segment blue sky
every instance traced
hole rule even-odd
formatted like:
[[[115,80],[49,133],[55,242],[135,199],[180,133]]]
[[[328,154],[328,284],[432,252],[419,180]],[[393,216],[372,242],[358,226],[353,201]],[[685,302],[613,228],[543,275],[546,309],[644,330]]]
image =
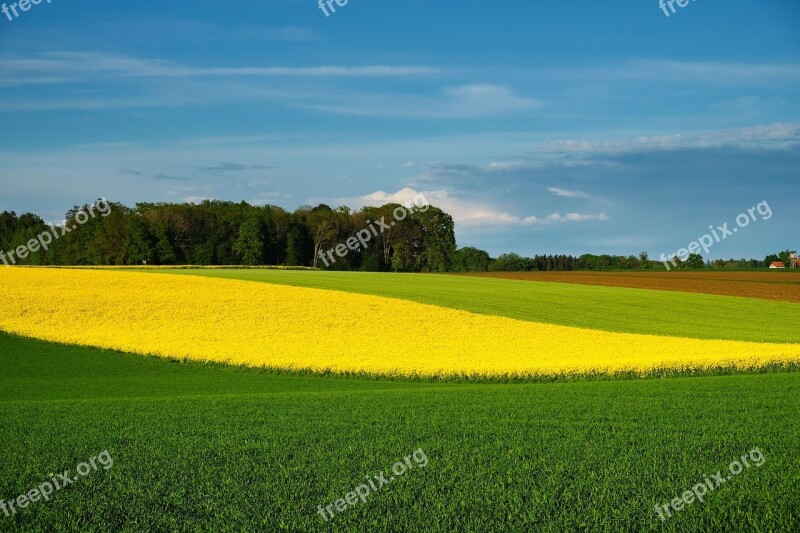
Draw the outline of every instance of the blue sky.
[[[138,201],[200,201],[205,198],[276,204],[292,210],[302,204],[359,205],[409,199],[419,192],[455,216],[458,245],[521,253],[671,253],[764,200],[774,213],[714,246],[707,257],[761,257],[780,249],[800,247],[800,98],[800,3],[795,0],[729,1],[696,0],[666,17],[655,0],[548,2],[486,2],[351,0],[327,18],[313,0],[266,0],[203,4],[178,0],[157,3],[45,0],[12,20],[0,13],[0,210],[32,211],[55,223],[69,206],[102,197],[132,205]]]

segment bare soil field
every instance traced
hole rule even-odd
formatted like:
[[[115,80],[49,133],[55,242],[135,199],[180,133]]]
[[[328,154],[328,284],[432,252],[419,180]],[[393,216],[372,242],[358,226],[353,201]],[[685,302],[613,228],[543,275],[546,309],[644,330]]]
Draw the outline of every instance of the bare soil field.
[[[800,303],[800,272],[788,271],[775,272],[767,271],[756,271],[752,272],[740,271],[731,272],[721,271],[687,271],[677,272],[655,271],[606,272],[573,271],[569,272],[513,272],[491,273],[469,273],[464,275],[505,279],[580,284],[662,290],[746,297],[760,299]]]

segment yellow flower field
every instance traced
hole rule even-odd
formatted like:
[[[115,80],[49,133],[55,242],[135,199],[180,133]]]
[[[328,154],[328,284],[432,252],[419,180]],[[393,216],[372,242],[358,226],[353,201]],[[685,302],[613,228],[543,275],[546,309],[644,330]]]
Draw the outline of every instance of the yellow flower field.
[[[542,375],[632,372],[645,373],[660,369],[688,370],[727,366],[746,368],[800,361],[800,345],[692,339],[597,331],[487,316],[400,300],[349,293],[224,279],[122,271],[0,268],[0,294],[4,298],[0,314],[0,330],[51,341],[115,349],[134,353],[290,369],[411,375]]]

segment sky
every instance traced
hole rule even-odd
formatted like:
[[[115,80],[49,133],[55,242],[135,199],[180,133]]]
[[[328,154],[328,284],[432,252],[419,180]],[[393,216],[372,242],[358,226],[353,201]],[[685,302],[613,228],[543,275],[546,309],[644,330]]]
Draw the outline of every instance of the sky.
[[[302,205],[360,206],[411,200],[417,193],[454,216],[458,246],[476,246],[491,253],[548,254],[672,254],[717,226],[736,226],[736,217],[765,201],[772,216],[760,216],[703,253],[705,258],[757,257],[800,245],[800,1],[699,0],[660,9],[658,0],[544,2],[512,0],[502,2],[354,0],[322,10],[315,0],[243,0],[232,2],[113,2],[94,0],[45,0],[24,10],[7,0],[8,16],[0,12],[0,211],[35,212],[50,222],[59,222],[68,208],[102,197],[132,206],[137,202],[196,202],[213,199],[277,205],[292,210]]]

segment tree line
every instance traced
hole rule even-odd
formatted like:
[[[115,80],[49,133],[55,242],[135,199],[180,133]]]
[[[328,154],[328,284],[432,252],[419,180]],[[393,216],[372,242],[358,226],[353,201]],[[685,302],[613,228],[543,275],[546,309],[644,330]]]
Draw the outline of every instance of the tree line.
[[[345,242],[372,222],[383,220],[389,228],[370,239],[366,246],[330,264],[332,270],[400,271],[407,272],[446,272],[450,270],[456,247],[452,217],[432,205],[426,209],[407,209],[395,203],[353,211],[346,207],[332,208],[326,205],[302,206],[292,212],[276,206],[208,200],[199,204],[181,203],[138,203],[132,208],[119,203],[110,203],[110,215],[79,222],[75,217],[89,206],[75,206],[66,213],[64,226],[75,229],[54,240],[47,250],[38,248],[16,264],[41,265],[274,265],[320,267],[320,252]],[[12,250],[22,247],[52,227],[32,212],[19,215],[7,211],[0,214],[0,250]],[[408,213],[401,221],[395,216],[400,213]]]
[[[46,249],[31,250],[23,259],[18,253],[16,264],[31,265],[277,265],[342,270],[424,272],[553,271],[665,268],[661,262],[652,260],[645,251],[636,256],[592,255],[536,255],[528,258],[510,252],[493,258],[485,251],[472,247],[456,248],[453,218],[439,208],[409,209],[394,203],[355,210],[344,207],[332,208],[328,205],[302,206],[292,212],[277,206],[207,200],[201,203],[137,203],[133,208],[111,202],[109,215],[82,220],[79,215],[89,206],[75,206],[65,214],[65,226],[77,228],[55,239]],[[44,232],[58,233],[38,215],[0,212],[0,251],[15,250],[26,246]],[[676,268],[762,268],[777,260],[789,261],[787,251],[765,257],[764,261],[752,259],[706,261],[694,253],[685,261],[678,260]],[[351,247],[334,261],[324,260],[326,251],[353,241],[359,231],[376,227],[386,228],[373,233],[363,246]],[[396,216],[401,210],[408,214],[401,219]]]
[[[567,255],[537,255],[533,257],[523,257],[517,254],[502,254],[488,263],[488,271],[561,271],[584,270],[624,270],[667,269],[663,262],[650,259],[646,251],[637,255],[622,256],[585,254],[578,257]],[[678,257],[669,258],[669,270],[728,269],[740,270],[765,268],[775,261],[783,261],[788,268],[790,264],[790,252],[788,250],[766,256],[764,260],[756,259],[717,259],[713,261],[704,259],[700,254],[691,254],[684,260]]]

